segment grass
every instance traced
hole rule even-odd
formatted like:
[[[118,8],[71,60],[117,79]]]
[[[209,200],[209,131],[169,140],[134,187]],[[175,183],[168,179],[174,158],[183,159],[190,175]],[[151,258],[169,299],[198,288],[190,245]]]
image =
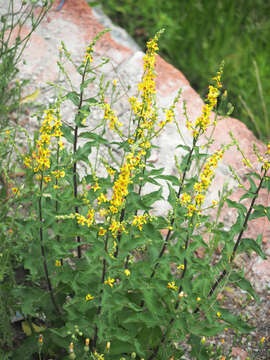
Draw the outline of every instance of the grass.
[[[237,1],[229,0],[220,1],[184,0],[172,0],[168,1],[158,0],[138,0],[135,8],[133,0],[100,0],[94,2],[102,5],[105,12],[114,22],[125,28],[128,32],[139,44],[143,49],[146,40],[162,27],[166,29],[164,36],[159,45],[162,56],[185,74],[193,87],[203,98],[208,90],[205,86],[223,59],[225,61],[224,84],[230,95],[230,100],[235,106],[233,116],[244,122],[261,140],[266,141],[270,138],[270,131],[268,114],[270,103],[270,85],[269,81],[270,71],[268,64],[270,48],[269,43],[270,20],[268,15],[270,11],[270,3],[262,0],[241,0]]]

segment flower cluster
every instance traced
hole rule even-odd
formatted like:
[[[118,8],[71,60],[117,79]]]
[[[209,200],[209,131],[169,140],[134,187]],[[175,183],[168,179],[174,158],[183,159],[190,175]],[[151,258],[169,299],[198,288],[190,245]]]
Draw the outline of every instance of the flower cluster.
[[[93,52],[93,50],[92,46],[88,46],[86,50],[86,51],[83,62],[86,63],[88,60],[91,63],[93,60],[91,53]]]
[[[37,151],[33,152],[31,157],[27,155],[24,160],[24,165],[29,168],[31,168],[36,172],[42,172],[49,169],[51,165],[50,160],[50,156],[51,152],[50,148],[52,145],[52,139],[53,137],[57,139],[57,143],[61,151],[63,144],[61,138],[63,134],[61,130],[62,123],[58,113],[52,108],[44,111],[44,117],[42,125],[40,129],[40,136],[36,143]],[[52,175],[57,178],[65,176],[65,173],[62,171],[52,171]],[[50,181],[50,177],[48,175],[46,182]]]
[[[140,122],[140,126],[138,127],[136,136],[140,135],[140,139],[145,137],[145,130],[151,130],[156,121],[157,117],[157,111],[153,103],[156,92],[156,86],[155,81],[156,75],[154,71],[156,58],[156,52],[158,51],[158,47],[157,42],[160,35],[163,31],[159,31],[152,40],[148,41],[147,45],[147,49],[146,53],[144,57],[144,72],[142,82],[138,84],[138,91],[141,96],[141,101],[134,97],[130,97],[129,101],[132,109],[135,115],[139,118]]]
[[[126,158],[126,160],[120,170],[119,178],[115,182],[113,188],[113,194],[110,203],[111,204],[110,209],[113,214],[117,213],[124,203],[126,197],[128,193],[128,185],[131,183],[132,173],[139,164],[142,156],[146,153],[142,149],[137,155],[133,153],[129,153]]]
[[[112,218],[111,223],[109,227],[109,229],[111,232],[113,237],[116,238],[119,232],[126,232],[126,230],[124,224],[121,222],[114,219],[116,218]]]
[[[187,119],[186,125],[189,130],[192,130],[192,134],[194,138],[205,132],[208,127],[209,127],[210,123],[210,114],[217,104],[217,99],[220,93],[219,89],[222,85],[221,82],[222,68],[217,74],[217,76],[213,78],[214,83],[215,81],[215,86],[211,85],[209,87],[208,94],[206,99],[207,103],[203,106],[202,110],[202,114],[197,118],[194,125],[188,120]]]
[[[132,225],[137,227],[141,232],[142,230],[143,225],[147,223],[147,219],[149,219],[149,215],[147,214],[143,214],[145,215],[135,216],[134,217],[132,223]]]
[[[109,125],[108,123],[110,129],[118,133],[119,131],[117,128],[122,126],[123,124],[120,122],[115,114],[115,112],[113,111],[108,103],[105,103],[104,106],[104,119],[108,120]]]
[[[188,211],[186,215],[191,217],[195,212],[201,214],[200,210],[205,197],[206,192],[212,181],[214,177],[214,170],[217,166],[218,162],[223,156],[225,150],[219,150],[214,153],[207,161],[200,175],[199,181],[194,184],[193,188],[195,192],[193,199],[189,194],[185,193],[181,196],[180,200],[180,204],[187,207]]]
[[[94,218],[94,209],[89,208],[88,212],[86,217],[80,214],[76,213],[75,216],[78,224],[80,224],[82,226],[86,225],[85,224],[89,227],[93,224]]]

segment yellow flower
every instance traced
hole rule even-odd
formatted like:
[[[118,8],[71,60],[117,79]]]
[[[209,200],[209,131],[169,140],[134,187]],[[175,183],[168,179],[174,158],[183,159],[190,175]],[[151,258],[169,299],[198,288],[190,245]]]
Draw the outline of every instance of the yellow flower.
[[[61,267],[62,265],[61,261],[60,260],[56,260],[55,263],[56,268],[57,267]]]
[[[92,188],[94,191],[95,193],[99,188],[100,190],[100,187],[98,183],[96,182],[94,186],[92,186]]]
[[[221,317],[221,313],[219,312],[216,313],[216,314],[219,319]]]
[[[134,216],[132,223],[133,226],[137,226],[140,231],[142,231],[142,226],[147,223],[147,220],[149,216],[146,214],[144,215],[138,216]]]
[[[93,300],[94,298],[91,294],[87,294],[85,298],[85,299],[87,302]]]
[[[129,277],[131,273],[130,270],[126,269],[125,268],[124,272],[127,277]]]
[[[103,283],[106,285],[108,285],[112,288],[115,281],[115,279],[113,278],[108,277],[108,279]]]
[[[260,343],[264,343],[265,341],[265,337],[263,337],[260,339]]]
[[[12,189],[11,189],[14,195],[19,196],[20,194],[20,192],[17,187],[12,187]]]
[[[184,264],[180,264],[177,268],[178,269],[184,270],[185,267]]]
[[[100,227],[99,230],[98,235],[101,236],[105,235],[107,231],[107,230],[102,227]]]
[[[177,286],[176,286],[174,281],[170,282],[168,282],[167,286],[168,288],[176,291],[178,289]]]

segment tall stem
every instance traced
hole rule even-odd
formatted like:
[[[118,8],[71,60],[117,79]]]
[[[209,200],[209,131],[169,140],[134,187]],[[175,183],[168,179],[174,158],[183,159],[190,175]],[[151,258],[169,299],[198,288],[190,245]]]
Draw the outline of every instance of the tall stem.
[[[195,139],[194,137],[192,149],[190,150],[186,165],[182,177],[180,185],[178,190],[177,197],[179,199],[181,193],[183,188],[184,183],[187,173],[187,171],[192,155],[195,148],[198,137],[196,137]],[[169,242],[170,237],[172,232],[171,228],[172,228],[175,221],[175,217],[173,216],[170,222],[170,229],[169,229],[164,242],[161,250],[158,256],[158,260],[159,260],[160,260],[164,253],[166,249]],[[153,278],[158,267],[160,263],[159,262],[159,261],[156,263],[150,277]]]
[[[230,263],[234,260],[238,247],[239,247],[242,236],[246,228],[248,221],[249,218],[255,202],[258,196],[258,194],[262,186],[263,181],[266,174],[267,170],[265,170],[263,175],[261,178],[260,182],[252,200],[249,208],[247,213],[241,230],[238,236],[235,244],[233,250],[232,254],[230,258]],[[211,288],[208,294],[208,297],[211,297],[220,283],[224,278],[228,272],[225,268]],[[198,309],[196,309],[197,313]]]
[[[101,284],[104,284],[106,272],[107,262],[106,264],[106,260],[104,257],[103,262],[103,266],[101,280]],[[98,337],[98,328],[96,324],[95,327],[95,331],[93,340],[92,349],[93,350],[95,349]],[[104,250],[106,254],[108,251],[108,235],[107,233],[104,243]],[[102,308],[100,304],[97,311],[97,316],[99,316]],[[100,296],[102,296],[103,290],[100,291]]]
[[[77,173],[77,162],[78,161],[74,160],[73,169],[73,188],[74,198],[77,199],[78,194]],[[74,130],[74,134],[73,153],[74,158],[75,156],[77,151],[78,137],[78,126],[76,123]],[[76,242],[78,243],[77,252],[78,258],[81,258],[81,245],[80,247],[81,240],[80,235],[76,236]],[[78,116],[80,113],[83,101],[83,87],[81,87],[80,95],[80,99],[77,112]],[[84,68],[84,72],[83,72],[81,84],[83,84],[85,80],[86,72],[89,61],[88,59],[87,61]],[[75,209],[75,213],[79,215],[79,208],[76,204]]]
[[[38,202],[39,212],[39,216],[40,226],[39,230],[40,240],[41,253],[43,258],[43,266],[48,287],[52,303],[57,313],[60,315],[61,313],[55,299],[51,283],[49,276],[47,263],[45,250],[44,246],[43,235],[43,229],[42,225],[43,223],[42,204],[42,200],[43,180],[43,173],[42,173],[40,181],[40,193]]]

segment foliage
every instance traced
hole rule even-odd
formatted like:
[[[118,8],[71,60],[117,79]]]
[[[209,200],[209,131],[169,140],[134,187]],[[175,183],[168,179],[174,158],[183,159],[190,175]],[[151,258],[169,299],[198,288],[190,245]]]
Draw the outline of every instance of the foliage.
[[[269,113],[270,102],[267,96],[270,92],[268,59],[269,55],[269,43],[268,38],[270,23],[268,15],[270,10],[270,3],[262,0],[218,1],[204,1],[172,0],[168,1],[156,0],[138,0],[135,8],[132,0],[99,0],[94,3],[102,4],[106,13],[118,24],[126,29],[143,49],[146,40],[154,34],[159,28],[165,28],[166,31],[160,43],[161,55],[185,74],[193,87],[204,97],[208,89],[204,85],[208,83],[209,76],[216,71],[217,64],[224,60],[225,64],[224,83],[226,88],[230,89],[230,95],[235,107],[234,116],[247,124],[258,137],[267,142],[270,138]],[[88,1],[91,6],[93,1]]]
[[[233,136],[231,144],[222,147],[214,153],[210,153],[211,138],[201,147],[199,143],[207,129],[215,128],[216,118],[210,119],[210,111],[216,111],[221,89],[222,67],[212,80],[201,115],[193,123],[187,117],[186,124],[192,139],[191,145],[179,145],[185,155],[175,163],[179,175],[173,176],[154,166],[150,160],[153,142],[169,123],[174,124],[181,138],[175,115],[175,107],[181,95],[181,90],[169,108],[160,113],[155,99],[155,61],[161,30],[147,44],[147,51],[144,57],[144,72],[136,95],[129,98],[131,110],[126,128],[113,109],[114,100],[122,95],[116,81],[104,83],[104,77],[97,72],[108,60],[102,59],[95,63],[93,56],[95,43],[107,31],[103,31],[89,44],[81,64],[76,64],[63,42],[60,49],[58,65],[62,77],[69,77],[65,69],[67,61],[73,65],[81,79],[78,89],[72,83],[68,89],[52,83],[58,93],[57,98],[44,112],[36,114],[42,126],[32,139],[27,133],[28,149],[24,155],[19,149],[15,131],[5,128],[1,134],[6,145],[0,150],[9,152],[14,158],[2,160],[1,169],[10,169],[11,164],[25,164],[23,182],[14,180],[1,221],[1,235],[5,244],[1,249],[1,260],[6,262],[7,275],[1,277],[1,287],[5,292],[2,296],[8,318],[21,315],[21,339],[15,345],[12,339],[5,339],[1,345],[14,359],[118,359],[180,359],[190,344],[190,355],[197,359],[210,359],[213,351],[204,340],[221,332],[228,327],[244,333],[250,331],[250,327],[239,317],[229,312],[216,298],[227,283],[240,287],[256,298],[253,288],[233,263],[237,253],[253,250],[264,258],[259,239],[242,239],[249,219],[266,216],[270,219],[269,208],[255,202],[261,188],[270,188],[268,179],[270,144],[264,155],[256,152],[261,171],[250,170],[248,177],[250,185],[242,199],[250,198],[250,204],[228,200],[225,191],[211,204],[207,204],[206,197],[217,166],[228,146],[239,146]],[[225,202],[238,212],[237,220],[228,231],[218,219],[212,220],[207,211],[217,206],[219,211]],[[62,121],[61,111],[66,101],[73,105],[75,115],[73,124]],[[168,214],[154,215],[159,201],[165,201],[170,207]],[[100,83],[96,95],[89,96],[89,85]],[[95,111],[99,112],[99,118],[90,122]],[[205,254],[200,258],[196,253],[203,248]],[[20,276],[12,276],[13,270],[20,271]],[[8,292],[10,301],[5,300]],[[218,257],[217,249],[222,249]]]

